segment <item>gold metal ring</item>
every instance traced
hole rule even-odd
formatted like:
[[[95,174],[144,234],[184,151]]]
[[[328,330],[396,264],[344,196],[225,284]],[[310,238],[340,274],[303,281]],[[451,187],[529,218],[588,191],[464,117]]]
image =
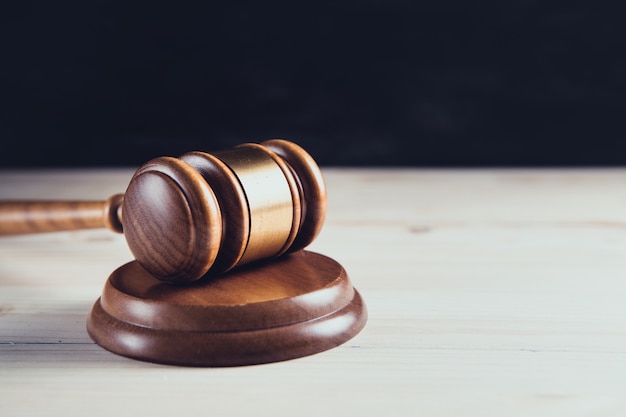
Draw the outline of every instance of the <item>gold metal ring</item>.
[[[253,146],[247,146],[245,144],[236,148],[212,153],[226,164],[235,174],[242,186],[246,197],[250,218],[250,231],[246,248],[239,264],[245,263],[278,255],[285,245],[290,236],[294,215],[292,196],[290,186],[283,172],[277,163],[265,152]]]

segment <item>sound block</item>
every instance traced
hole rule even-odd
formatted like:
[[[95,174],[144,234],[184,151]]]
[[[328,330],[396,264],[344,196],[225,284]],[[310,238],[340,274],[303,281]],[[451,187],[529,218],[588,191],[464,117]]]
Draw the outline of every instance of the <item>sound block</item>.
[[[204,278],[192,284],[177,286],[159,281],[134,261],[124,265],[112,273],[106,283],[101,297],[94,304],[87,321],[87,330],[91,338],[102,347],[117,354],[136,359],[166,364],[196,366],[233,366],[257,364],[286,360],[314,354],[338,346],[355,336],[365,325],[367,318],[366,308],[358,292],[353,288],[343,267],[331,258],[310,251],[299,251],[270,261],[240,268],[223,275]]]

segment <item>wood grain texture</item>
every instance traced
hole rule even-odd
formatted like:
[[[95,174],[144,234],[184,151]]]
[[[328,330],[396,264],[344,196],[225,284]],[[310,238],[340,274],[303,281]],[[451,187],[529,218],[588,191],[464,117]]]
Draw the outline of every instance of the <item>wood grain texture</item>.
[[[344,269],[335,260],[309,251],[299,251],[277,259],[238,268],[220,276],[198,281],[191,285],[179,286],[170,285],[157,279],[135,262],[128,263],[114,271],[105,284],[102,297],[97,300],[87,320],[87,329],[92,339],[105,348],[121,355],[157,363],[194,366],[239,366],[281,361],[319,353],[345,343],[362,329],[367,319],[366,307],[358,292],[354,290]]]
[[[163,366],[129,360],[105,351],[90,341],[83,324],[94,301],[99,297],[109,273],[132,258],[122,236],[98,230],[0,238],[0,416],[75,415],[108,416],[118,414],[248,415],[256,413],[278,416],[360,415],[499,416],[623,416],[626,412],[626,304],[626,170],[375,170],[324,169],[329,198],[326,223],[310,249],[337,258],[367,302],[370,317],[364,330],[345,344],[320,354],[281,363],[240,368],[194,369]],[[0,172],[0,197],[14,199],[55,197],[97,199],[124,189],[133,170],[94,171]]]
[[[124,234],[129,247],[138,262],[159,279],[170,282],[183,283],[194,281],[208,272],[216,259],[222,240],[222,215],[215,195],[200,173],[192,167],[179,159],[170,157],[161,157],[150,161],[140,167],[133,176],[126,190],[123,206]]]
[[[0,236],[78,230],[98,228],[107,228],[121,234],[122,228],[118,214],[123,198],[122,194],[116,194],[104,201],[39,201],[35,200],[25,201],[0,201]]]

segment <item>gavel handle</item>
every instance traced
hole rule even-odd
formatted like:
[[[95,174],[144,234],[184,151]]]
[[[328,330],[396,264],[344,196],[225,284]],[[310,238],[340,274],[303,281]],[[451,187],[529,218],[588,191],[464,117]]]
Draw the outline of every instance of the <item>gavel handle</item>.
[[[99,228],[108,228],[116,232],[122,233],[121,212],[121,204],[123,200],[123,194],[115,194],[105,201],[12,201],[0,202],[0,235],[12,235],[64,231]]]

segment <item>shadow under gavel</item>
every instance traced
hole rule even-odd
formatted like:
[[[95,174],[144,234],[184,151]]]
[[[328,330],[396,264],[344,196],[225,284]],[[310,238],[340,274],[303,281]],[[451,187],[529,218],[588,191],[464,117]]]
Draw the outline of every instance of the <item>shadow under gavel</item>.
[[[105,227],[124,234],[130,249],[139,264],[158,279],[174,283],[192,282],[209,273],[223,273],[239,265],[299,250],[310,244],[320,231],[326,212],[326,190],[320,170],[311,156],[299,146],[289,141],[274,139],[257,144],[247,143],[234,148],[210,153],[190,152],[178,158],[162,157],[151,160],[140,167],[132,177],[125,193],[115,195],[104,201],[12,201],[0,202],[0,235],[63,231]]]

